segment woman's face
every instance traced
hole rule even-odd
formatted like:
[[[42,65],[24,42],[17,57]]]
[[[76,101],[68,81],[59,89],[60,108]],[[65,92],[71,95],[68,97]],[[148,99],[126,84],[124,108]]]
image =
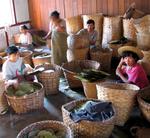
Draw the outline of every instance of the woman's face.
[[[126,63],[128,66],[132,66],[136,63],[135,59],[131,56],[128,56],[124,58],[125,65]]]
[[[51,15],[50,20],[54,22],[59,18],[54,17],[56,16],[52,16]]]
[[[26,29],[22,29],[21,27],[20,32],[25,34],[27,31]]]
[[[89,32],[94,30],[95,27],[94,24],[90,23],[92,24],[87,24],[87,28]]]

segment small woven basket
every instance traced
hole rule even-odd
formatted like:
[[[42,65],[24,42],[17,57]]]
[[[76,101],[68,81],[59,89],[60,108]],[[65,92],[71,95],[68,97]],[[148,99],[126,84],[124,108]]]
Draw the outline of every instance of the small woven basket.
[[[90,50],[90,54],[91,60],[93,60],[99,62],[101,65],[101,70],[109,72],[111,68],[111,62],[112,54],[112,50],[110,49],[92,49],[94,50]]]
[[[96,62],[97,61],[87,60],[74,60],[76,61],[67,62],[69,63],[64,63],[62,66],[63,72],[64,70],[64,75],[67,80],[70,87],[71,88],[75,88],[82,87],[82,85],[81,81],[75,78],[74,76],[78,74],[76,73],[80,73],[83,69],[100,69],[100,63]]]
[[[44,100],[44,92],[43,85],[39,83],[33,82],[34,84],[35,85],[41,88],[35,92],[28,95],[26,95],[19,97],[14,96],[10,96],[5,93],[5,94],[10,105],[14,110],[15,112],[19,114],[21,113],[25,113],[32,110],[37,109],[43,108]]]
[[[132,84],[118,83],[105,82],[96,85],[98,97],[99,100],[112,102],[116,110],[116,125],[123,126],[124,124],[128,119],[135,103],[136,99],[136,95],[139,88],[138,86]]]
[[[84,89],[84,93],[86,97],[86,98],[90,98],[97,99],[97,95],[96,84],[97,84],[104,81],[105,80],[99,80],[101,81],[93,82],[88,82],[82,81],[83,89]]]
[[[138,93],[137,98],[140,110],[142,111],[142,113],[146,119],[150,122],[150,103],[146,102],[143,98],[147,98],[150,97],[150,92],[149,94],[150,88],[150,86],[146,88],[145,89],[140,91],[140,93]]]
[[[7,100],[4,94],[5,88],[4,80],[0,80],[0,89],[1,87],[0,92],[0,113],[2,113],[7,107],[8,109],[8,105]]]
[[[47,120],[46,121],[42,121],[30,124],[30,125],[26,127],[22,130],[21,130],[17,136],[17,138],[25,138],[28,133],[32,131],[38,130],[51,129],[55,131],[61,131],[65,132],[65,138],[73,138],[73,134],[70,128],[61,122],[57,121]]]
[[[28,50],[29,51],[26,51],[20,52],[20,56],[23,57],[24,61],[25,64],[29,64],[29,65],[33,66],[32,60],[32,56],[33,52]]]
[[[32,56],[32,61],[34,65],[35,68],[37,66],[40,65],[47,63],[51,63],[51,55],[45,55],[47,56],[40,57],[36,57]],[[44,53],[39,53],[37,54],[36,55],[36,56],[41,55]]]
[[[43,67],[47,70],[43,72],[38,74],[37,75],[39,82],[41,82],[43,85],[45,90],[45,94],[47,95],[52,94],[57,94],[59,90],[59,80],[60,74],[61,70],[60,72],[60,67],[56,66],[58,65],[47,64],[43,64],[45,65],[40,65],[35,68]],[[48,72],[48,70],[54,70],[54,72]]]
[[[70,117],[70,111],[76,107],[77,107],[89,100],[96,101],[101,101],[94,99],[83,99],[81,100],[76,100],[66,104],[62,106],[62,110],[63,120],[65,124],[71,128],[74,134],[74,138],[108,138],[111,134],[114,127],[115,117],[115,115],[110,118],[110,119],[103,122],[99,121],[91,121],[83,120],[77,123],[74,122]]]

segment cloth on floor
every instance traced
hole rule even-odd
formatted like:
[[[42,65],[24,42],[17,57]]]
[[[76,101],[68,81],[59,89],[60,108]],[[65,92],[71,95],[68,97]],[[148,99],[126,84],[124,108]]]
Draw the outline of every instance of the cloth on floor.
[[[75,122],[78,122],[82,120],[95,121],[102,121],[102,122],[109,119],[114,115],[114,111],[111,103],[109,102],[101,102],[87,101],[86,103],[81,106],[83,107],[73,110],[70,114],[71,119]]]

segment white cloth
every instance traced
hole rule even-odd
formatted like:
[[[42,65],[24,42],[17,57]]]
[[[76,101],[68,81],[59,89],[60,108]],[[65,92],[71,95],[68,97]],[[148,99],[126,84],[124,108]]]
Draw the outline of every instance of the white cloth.
[[[20,56],[16,62],[11,62],[8,58],[3,65],[2,70],[3,75],[3,79],[7,81],[10,80],[14,79],[16,76],[16,72],[19,76],[20,75],[24,74],[25,65],[23,64],[23,60]]]
[[[32,38],[31,34],[28,32],[25,34],[21,34],[19,38],[19,42],[22,44],[32,44],[33,41]]]

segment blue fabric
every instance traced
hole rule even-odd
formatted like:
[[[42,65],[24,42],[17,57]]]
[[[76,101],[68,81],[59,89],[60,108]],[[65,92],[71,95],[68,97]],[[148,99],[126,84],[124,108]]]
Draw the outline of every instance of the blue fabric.
[[[109,102],[97,102],[89,101],[85,103],[81,108],[73,110],[70,114],[71,119],[75,122],[78,122],[82,120],[97,121],[104,121],[110,118],[114,115],[114,111],[112,107],[112,104]]]

